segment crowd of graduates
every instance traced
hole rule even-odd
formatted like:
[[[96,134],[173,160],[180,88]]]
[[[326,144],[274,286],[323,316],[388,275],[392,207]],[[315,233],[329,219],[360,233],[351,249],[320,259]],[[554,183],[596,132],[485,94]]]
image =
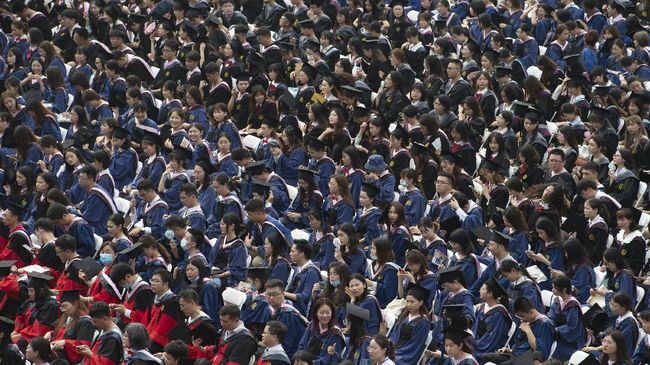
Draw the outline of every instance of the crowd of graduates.
[[[190,365],[385,365],[572,364],[631,365],[650,364],[650,197],[650,12],[648,0],[455,0],[0,0],[0,365]]]

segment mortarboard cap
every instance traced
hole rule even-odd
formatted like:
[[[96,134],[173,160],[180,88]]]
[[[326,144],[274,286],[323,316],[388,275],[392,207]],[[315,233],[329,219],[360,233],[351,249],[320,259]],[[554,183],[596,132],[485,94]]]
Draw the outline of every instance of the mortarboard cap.
[[[465,306],[464,304],[450,304],[446,305],[443,305],[442,309],[445,317],[449,318],[451,317],[464,316],[464,312]]]
[[[123,13],[119,3],[113,2],[105,9],[105,13],[114,20],[116,20],[120,18],[124,13]]]
[[[580,351],[576,351],[570,358],[568,363],[571,365],[599,365],[600,363],[595,357],[590,354],[586,352]]]
[[[364,106],[355,106],[353,109],[352,114],[353,118],[362,118],[370,115],[370,109],[369,109]]]
[[[191,7],[190,8],[186,10],[185,15],[188,19],[199,17],[201,14],[201,13],[198,9]]]
[[[407,292],[407,295],[411,295],[412,296],[418,300],[424,301],[426,302],[430,294],[430,290],[419,285],[415,284],[414,284],[412,285],[411,285]]]
[[[583,322],[587,328],[593,329],[596,333],[602,332],[608,325],[608,316],[598,304],[594,303],[587,311],[583,313]]]
[[[459,278],[463,275],[461,271],[460,266],[454,266],[445,269],[438,272],[439,280],[438,278],[439,285],[441,285],[445,283],[449,283],[461,279]]]
[[[286,90],[283,95],[278,98],[278,103],[282,104],[284,106],[290,111],[294,110],[296,107],[296,100],[292,94],[287,90]]]
[[[438,19],[434,21],[434,27],[439,29],[443,29],[447,27],[447,21],[443,19]]]
[[[362,45],[363,49],[373,49],[378,47],[378,39],[372,38],[365,38],[364,40],[363,38]]]
[[[0,269],[3,268],[10,268],[18,261],[14,260],[3,260],[1,261],[0,262]]]
[[[212,14],[207,17],[207,18],[204,22],[204,23],[206,26],[211,24],[212,25],[218,25],[220,24],[220,20],[219,19],[216,15]]]
[[[278,41],[276,43],[281,51],[293,51],[295,50],[295,46],[293,43],[284,41]]]
[[[391,0],[390,4],[389,2],[389,7],[391,7],[399,5],[403,6],[407,6],[408,2],[409,1],[403,0]]]
[[[143,243],[142,241],[138,241],[138,242],[132,244],[128,247],[119,252],[120,255],[127,255],[132,253],[139,249],[142,245]]]
[[[314,28],[315,26],[315,24],[313,20],[311,19],[306,19],[304,20],[303,20],[298,23],[301,28]]]
[[[218,337],[218,332],[214,325],[209,321],[202,321],[194,328],[189,330],[190,339],[196,339],[200,338],[204,341],[201,343],[210,343],[214,342],[214,339]]]
[[[80,260],[75,261],[73,264],[74,268],[81,272],[84,272],[89,279],[90,279],[98,275],[102,268],[100,264],[91,257],[87,257]]]
[[[602,120],[609,114],[608,110],[598,106],[594,106],[592,105],[590,109],[590,112],[588,116],[588,119],[592,119],[596,121],[598,121]]]
[[[483,156],[479,154],[479,158],[480,157],[482,161],[481,160],[480,168],[485,168],[491,171],[497,172],[501,171],[501,166],[496,162],[494,160],[488,159]]]
[[[483,240],[483,241],[487,242],[491,239],[492,235],[492,230],[484,226],[480,226],[471,230],[471,233],[479,239]]]
[[[150,132],[146,131],[142,139],[142,141],[149,143],[147,144],[155,145],[159,146],[159,147],[163,145],[163,142],[161,137],[160,134]]]
[[[79,300],[80,296],[80,291],[78,290],[66,290],[61,293],[60,301],[61,303],[66,302],[75,302]]]
[[[494,60],[498,63],[500,56],[499,52],[491,48],[487,48],[483,53],[485,55],[490,59]]]
[[[350,303],[346,303],[346,311],[347,315],[352,316],[354,316],[367,321],[370,319],[370,311],[354,304]]]
[[[375,197],[379,194],[380,190],[377,186],[371,183],[366,182],[362,182],[362,185],[361,190],[365,192],[370,198],[374,198]]]
[[[303,71],[309,78],[313,80],[314,79],[316,75],[316,71],[314,67],[308,63],[307,62],[303,62],[301,67],[301,71]]]
[[[10,318],[2,316],[0,316],[0,332],[4,332],[4,336],[8,336],[8,332],[12,332],[10,331],[13,330],[15,325],[15,321]]]
[[[457,154],[445,154],[441,156],[442,159],[453,163],[457,165],[461,162],[460,156]]]
[[[566,220],[561,224],[561,228],[564,232],[571,233],[575,232],[582,231],[586,228],[588,224],[587,220],[579,215],[575,214],[569,214]]]
[[[312,180],[316,174],[319,174],[315,171],[314,171],[302,166],[301,166],[299,167],[298,168],[298,177],[299,179],[308,180]]]
[[[250,176],[260,175],[266,168],[266,163],[265,159],[260,161],[256,161],[249,164],[246,168],[246,170],[252,175]]]
[[[506,297],[508,295],[507,291],[503,288],[495,278],[493,275],[492,277],[485,282],[485,284],[488,290],[493,294],[494,298]]]
[[[603,96],[607,96],[611,90],[611,86],[607,85],[598,85],[596,86],[595,86],[593,91],[594,95]]]
[[[511,238],[511,237],[501,232],[496,230],[492,230],[492,235],[490,239],[491,242],[495,242],[503,246],[507,247]]]
[[[265,282],[271,271],[271,267],[249,267],[247,270],[247,277],[253,278],[260,279]]]
[[[128,22],[131,23],[137,23],[141,24],[146,22],[147,18],[147,15],[136,13],[130,13],[129,15]]]
[[[348,85],[345,85],[341,86],[341,89],[346,96],[351,97],[360,97],[363,93],[363,91],[353,86]]]
[[[130,135],[129,131],[126,129],[122,127],[115,127],[112,135],[114,138],[123,139],[128,138]]]
[[[635,92],[632,92],[630,96],[630,99],[637,99],[641,101],[642,103],[646,104],[650,103],[650,92],[646,91],[648,90],[643,90],[643,91],[639,93]]]
[[[168,340],[180,340],[186,342],[193,340],[190,336],[190,329],[185,321],[182,320],[177,322],[177,323],[167,334]]]
[[[307,39],[303,47],[306,49],[310,49],[315,51],[319,51],[320,49],[320,44],[317,40],[311,39]]]
[[[253,193],[256,193],[263,196],[268,196],[269,193],[271,188],[271,185],[263,182],[259,182],[255,181],[253,184]]]
[[[236,73],[235,79],[238,81],[249,81],[251,77],[251,76],[249,73],[244,71],[237,74]]]
[[[308,143],[307,141],[308,146],[316,150],[321,151],[326,149],[327,148],[327,144],[323,141],[318,139],[319,138],[313,137],[308,135]]]
[[[430,152],[428,148],[428,147],[423,144],[418,142],[412,141],[410,146],[410,150],[416,154],[419,155],[425,154],[429,154]]]
[[[45,273],[35,272],[28,272],[27,274],[30,279],[30,285],[31,285],[36,282],[42,282],[46,284],[50,281],[54,279],[54,277]]]
[[[569,54],[565,56],[564,55],[563,59],[568,65],[571,64],[569,65],[579,64],[580,62],[580,54]]]
[[[517,100],[516,99],[513,103],[513,113],[517,116],[521,118],[523,118],[532,106],[534,108],[533,104]]]
[[[452,341],[457,343],[461,343],[468,337],[472,335],[466,331],[459,328],[453,327],[448,327],[443,331],[444,333],[445,338],[452,340]]]
[[[27,209],[23,206],[12,200],[7,200],[5,209],[10,211],[13,214],[21,218],[24,214],[26,210]]]
[[[507,76],[511,74],[513,70],[512,71],[512,67],[503,65],[500,65],[496,67],[495,73],[495,77],[498,78]]]

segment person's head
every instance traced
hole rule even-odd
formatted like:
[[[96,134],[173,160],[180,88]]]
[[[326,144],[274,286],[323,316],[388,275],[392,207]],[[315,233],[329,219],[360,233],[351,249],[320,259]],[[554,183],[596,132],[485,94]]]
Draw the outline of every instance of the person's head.
[[[157,295],[161,295],[168,291],[171,285],[172,281],[172,275],[168,270],[164,269],[157,269],[153,274],[150,280],[151,288],[152,292]]]
[[[614,274],[621,270],[630,268],[627,262],[621,254],[620,249],[612,247],[605,250],[603,254],[603,264],[609,273]]]
[[[428,273],[428,264],[426,256],[422,252],[418,250],[409,250],[406,254],[405,259],[408,269],[413,275],[417,277],[421,277]]]
[[[85,166],[82,167],[78,178],[79,186],[88,191],[94,187],[95,185],[97,174],[97,170],[92,166]]]
[[[513,310],[516,316],[523,322],[529,323],[535,320],[539,314],[533,305],[531,301],[527,298],[522,296],[516,299],[513,304]]]
[[[117,257],[118,253],[117,246],[114,242],[110,241],[106,241],[100,246],[99,253],[99,259],[101,263],[105,266],[111,266],[115,261]]]
[[[244,208],[248,216],[249,220],[253,223],[259,224],[263,223],[266,219],[266,215],[264,202],[259,199],[251,199],[245,206]]]
[[[628,208],[622,208],[616,212],[616,219],[618,228],[622,230],[628,231],[632,231],[638,229],[637,222],[634,216],[632,209]]]
[[[465,256],[469,255],[474,252],[474,248],[469,235],[467,231],[463,229],[456,229],[449,235],[448,240],[451,247],[453,251],[460,254]]]
[[[140,350],[147,349],[150,343],[150,338],[149,333],[147,329],[143,324],[139,323],[131,323],[126,326],[123,335],[123,343],[124,347],[134,352]]]
[[[630,149],[622,147],[615,151],[612,158],[612,162],[616,165],[617,168],[625,167],[629,170],[635,170],[635,158]]]
[[[240,323],[240,318],[241,312],[238,306],[230,304],[226,304],[220,309],[219,314],[219,318],[222,328],[227,331],[232,331],[238,327]]]
[[[370,342],[368,346],[368,353],[370,358],[373,362],[382,363],[386,358],[395,359],[395,352],[394,345],[391,340],[387,337],[383,335],[375,335]]]
[[[584,214],[587,219],[593,219],[600,215],[602,217],[607,218],[607,209],[602,201],[594,197],[587,200],[584,204]]]
[[[276,321],[270,321],[266,323],[266,324],[262,333],[262,343],[267,347],[272,347],[281,344],[288,330],[286,326],[282,322]]]
[[[337,232],[337,236],[341,244],[343,252],[352,252],[359,247],[359,240],[357,232],[352,223],[343,223],[339,228]]]
[[[66,262],[77,256],[76,252],[77,244],[76,239],[72,236],[68,234],[63,234],[56,239],[55,244],[55,249],[59,257],[62,261]]]
[[[50,346],[50,342],[43,337],[36,337],[31,339],[31,340],[27,346],[25,355],[26,359],[33,363],[40,361],[46,363],[51,362],[55,357],[55,356]]]
[[[148,179],[141,179],[136,188],[137,188],[138,194],[146,203],[150,203],[156,198],[157,194],[152,182]]]
[[[101,331],[110,329],[114,325],[112,320],[111,313],[109,306],[106,302],[101,301],[97,302],[94,302],[90,309],[88,314],[94,326]]]
[[[436,190],[440,196],[444,196],[448,194],[453,190],[455,181],[454,176],[446,172],[438,173],[435,184]]]
[[[470,334],[463,330],[457,329],[448,329],[445,333],[444,345],[446,354],[453,358],[457,358],[465,354],[469,354],[473,353],[473,348],[471,344],[473,342]]]
[[[393,251],[390,242],[387,238],[381,237],[372,241],[371,248],[371,258],[377,261],[378,264],[382,265],[386,263],[391,262],[395,259]]]
[[[336,308],[330,299],[326,298],[321,298],[313,304],[312,309],[311,318],[317,320],[321,328],[332,328],[336,323],[337,319],[336,312]],[[319,327],[315,326],[314,331],[319,331]]]
[[[197,292],[193,288],[189,288],[182,291],[179,296],[179,306],[181,310],[186,317],[191,317],[195,315],[201,311],[199,296]]]
[[[630,360],[630,355],[627,350],[627,342],[629,341],[624,334],[617,330],[609,332],[602,340],[603,352],[603,359],[604,363],[608,363],[608,361],[614,361],[622,363],[625,363]]]
[[[549,219],[545,217],[541,217],[536,221],[535,225],[535,229],[538,236],[543,242],[548,243],[554,243],[561,242],[561,239],[559,231],[559,227]]]
[[[209,268],[206,266],[201,257],[193,257],[187,264],[185,269],[185,273],[187,280],[191,283],[195,283],[198,285],[202,285],[201,283],[205,277],[209,276]],[[196,232],[192,232],[196,229],[191,228],[188,230],[188,236],[193,236],[192,240],[196,240]],[[202,232],[197,230],[199,235],[203,238]],[[196,246],[197,244],[193,242],[192,245]],[[194,234],[189,234],[190,232]]]
[[[292,358],[292,365],[312,365],[314,358],[311,353],[310,353],[306,351],[298,351]],[[295,1],[302,1],[300,0],[292,0]]]
[[[610,307],[612,311],[615,315],[622,316],[634,310],[634,305],[631,298],[625,292],[619,291],[611,297],[610,302]]]
[[[277,309],[284,303],[285,298],[284,294],[285,288],[285,283],[278,279],[270,279],[264,284],[265,290],[265,295],[270,306]]]
[[[308,243],[304,242],[296,241],[291,247],[289,254],[292,262],[300,266],[311,259],[312,251],[311,247]]]
[[[189,351],[188,345],[183,342],[178,340],[167,343],[164,347],[163,351],[163,363],[166,365],[178,365],[183,364],[183,360],[187,358]]]
[[[571,281],[568,277],[564,275],[554,277],[552,282],[553,286],[553,294],[554,294],[563,298],[571,295],[572,291],[572,286]]]
[[[355,297],[360,299],[365,298],[368,294],[368,287],[363,275],[358,273],[354,273],[350,278],[348,285],[348,289]]]

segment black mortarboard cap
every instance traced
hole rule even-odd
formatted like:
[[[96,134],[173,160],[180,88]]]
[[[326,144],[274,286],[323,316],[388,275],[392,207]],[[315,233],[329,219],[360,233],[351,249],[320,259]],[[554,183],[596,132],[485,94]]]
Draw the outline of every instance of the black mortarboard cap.
[[[197,165],[201,167],[203,169],[206,176],[209,176],[213,174],[217,171],[213,164],[212,164],[208,159],[204,158],[199,160],[196,164]]]
[[[293,43],[284,41],[278,41],[276,43],[281,51],[293,51],[295,50],[295,46]]]
[[[299,179],[308,180],[312,180],[316,174],[318,176],[318,172],[307,168],[302,166],[298,167],[298,177]]]
[[[258,63],[263,64],[264,62],[264,57],[259,53],[253,50],[251,50],[248,52],[247,61],[250,63],[254,63],[252,64]]]
[[[428,148],[428,147],[423,144],[418,142],[412,141],[410,146],[410,150],[414,152],[419,155],[422,154],[429,154],[430,152]]]
[[[650,92],[646,91],[648,90],[644,90],[640,93],[634,92],[631,93],[630,98],[631,99],[637,99],[641,101],[642,103],[646,104],[650,103]]]
[[[217,25],[220,23],[219,19],[216,15],[212,14],[208,16],[204,22],[204,23],[207,27],[208,24]]]
[[[430,290],[419,285],[415,284],[414,284],[412,285],[411,285],[407,292],[407,295],[410,295],[414,297],[418,300],[424,301],[426,302],[430,294]]]
[[[362,96],[363,92],[363,91],[353,86],[348,85],[344,85],[340,87],[342,88],[341,89],[346,96],[351,97],[358,97]]]
[[[305,28],[314,28],[315,26],[315,24],[313,20],[311,19],[306,19],[299,22],[300,27]]]
[[[570,365],[600,365],[600,362],[592,355],[586,352],[580,351],[576,351],[571,357],[569,361]]]
[[[366,182],[362,182],[362,185],[361,190],[367,193],[370,198],[374,198],[375,197],[379,194],[380,190],[377,186],[371,183]]]
[[[592,105],[590,109],[590,112],[588,118],[590,119],[594,118],[598,120],[602,120],[604,118],[609,114],[608,110],[601,107]]]
[[[593,91],[594,95],[603,96],[607,96],[611,90],[611,86],[609,85],[598,85],[596,86],[595,86]]]
[[[54,277],[45,273],[35,272],[28,272],[27,274],[30,279],[30,280],[34,280],[36,281],[41,280],[46,282],[46,283],[53,279],[54,279]]]
[[[307,62],[303,62],[305,63],[302,63],[301,70],[302,71],[310,78],[308,79],[314,79],[316,75],[316,71],[314,67],[308,63]]]
[[[495,298],[504,297],[508,295],[506,290],[501,286],[494,276],[493,276],[485,282],[485,284],[488,289],[492,293]]]
[[[580,62],[580,54],[578,53],[576,54],[569,54],[563,57],[563,59],[567,65],[579,64]]]
[[[118,19],[124,14],[118,2],[112,2],[106,9],[105,11],[106,15],[110,16],[113,20]]]
[[[370,115],[370,109],[369,109],[364,106],[355,106],[353,109],[352,114],[353,118],[362,118]]]
[[[575,214],[568,214],[566,220],[561,224],[561,228],[564,232],[571,233],[575,232],[582,231],[586,228],[588,224],[587,220],[579,215]]]
[[[79,271],[84,272],[89,279],[94,277],[98,275],[102,268],[100,264],[91,257],[87,257],[80,260],[74,261],[73,266]]]
[[[287,90],[286,90],[283,95],[278,98],[278,103],[280,103],[286,107],[290,111],[294,110],[296,107],[296,100],[292,94]]]
[[[323,141],[315,137],[309,136],[308,134],[307,139],[307,144],[308,146],[317,150],[324,150],[327,148],[327,144]]]
[[[351,303],[346,303],[346,311],[347,315],[354,316],[367,321],[370,320],[370,311],[366,309]]]
[[[511,74],[513,70],[512,71],[512,67],[503,65],[500,65],[496,67],[495,73],[495,77],[498,78],[506,76]]]
[[[271,271],[271,267],[249,267],[247,270],[247,277],[260,279],[264,281],[267,279]]]
[[[495,60],[498,62],[500,58],[500,53],[495,50],[491,48],[487,48],[483,53],[483,54],[488,56],[488,58]]]
[[[492,171],[496,172],[501,171],[501,166],[496,162],[494,160],[488,159],[483,156],[479,154],[479,156],[482,160],[480,166],[481,168],[485,168],[491,171]]]
[[[372,38],[364,38],[362,42],[362,47],[365,49],[373,49],[378,47],[378,39]]]
[[[238,81],[249,81],[251,77],[251,76],[249,73],[244,71],[237,74],[236,73],[235,79]]]
[[[190,339],[202,338],[203,343],[209,343],[214,342],[214,339],[217,338],[218,332],[214,325],[208,321],[202,321],[192,329],[189,330]]]
[[[449,304],[447,305],[443,305],[442,310],[443,308],[443,313],[446,318],[462,316],[464,316],[464,312],[465,306],[464,304]]]
[[[460,157],[458,154],[445,154],[441,156],[441,159],[451,162],[457,165],[461,162]]]
[[[511,360],[512,364],[515,365],[529,365],[534,363],[533,353],[532,350],[528,350],[519,356],[513,356]]]
[[[130,136],[130,134],[128,130],[122,127],[115,127],[113,130],[113,135],[111,135],[115,138],[122,139],[124,139]]]
[[[492,236],[492,230],[484,226],[480,226],[471,230],[471,233],[478,238],[486,242],[490,240]]]
[[[598,304],[594,303],[583,315],[583,321],[586,327],[591,329],[598,333],[603,331],[608,325],[608,316]]]
[[[464,339],[472,335],[466,331],[459,328],[453,327],[448,327],[443,331],[445,337],[457,343],[461,343],[465,340]]]
[[[246,171],[249,172],[252,176],[261,174],[265,169],[266,167],[266,163],[265,159],[260,161],[256,161],[251,163],[246,167]]]
[[[404,0],[391,0],[391,2],[389,4],[390,8],[391,7],[398,5],[406,6],[408,3],[408,1]]]
[[[162,138],[161,138],[160,134],[150,132],[146,131],[144,135],[142,140],[147,142],[147,143],[161,147],[163,144]]]
[[[147,15],[136,13],[131,13],[130,12],[128,21],[131,23],[145,23],[147,19]]]
[[[511,237],[497,230],[492,230],[492,235],[489,241],[493,241],[507,247],[511,238]]]
[[[521,118],[523,118],[527,112],[528,112],[531,107],[534,107],[533,104],[517,100],[516,99],[513,103],[513,113],[517,116]]]
[[[69,139],[62,142],[62,146],[64,149],[68,149],[72,147],[77,147],[75,143],[75,140],[71,139]]]
[[[119,252],[120,255],[127,255],[137,250],[141,247],[143,243],[142,241],[140,241],[133,243],[133,244]]]
[[[454,266],[445,269],[438,272],[439,280],[438,278],[439,285],[452,282],[456,280],[460,280],[460,277],[463,275],[460,266]]]
[[[255,181],[253,184],[253,192],[259,194],[259,195],[268,196],[269,193],[271,188],[271,185],[266,183],[260,182]]]
[[[310,49],[315,51],[319,51],[320,47],[320,43],[316,40],[312,39],[307,39],[303,46],[306,49]]]
[[[436,28],[443,29],[447,27],[447,21],[443,19],[438,19],[434,21],[434,27]]]
[[[188,7],[190,8],[186,10],[185,15],[187,19],[199,17],[201,14],[201,12],[197,9],[192,7]]]
[[[178,323],[167,333],[168,340],[180,340],[186,342],[188,342],[192,340],[190,336],[190,331],[189,327],[185,321],[181,320],[176,322]]]
[[[66,290],[61,293],[60,301],[61,303],[66,302],[75,302],[79,300],[80,296],[80,291],[78,290]]]

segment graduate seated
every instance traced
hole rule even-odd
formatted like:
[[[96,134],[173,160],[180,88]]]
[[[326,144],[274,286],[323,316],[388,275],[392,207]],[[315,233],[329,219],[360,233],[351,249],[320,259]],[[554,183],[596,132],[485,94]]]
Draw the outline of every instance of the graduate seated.
[[[287,293],[285,293],[286,298],[292,301],[301,314],[306,316],[310,307],[311,299],[311,291],[314,285],[320,282],[321,277],[319,268],[311,262],[312,250],[307,242],[302,241],[294,243],[290,250],[290,256],[291,260],[296,266],[294,275],[292,280],[287,287]]]
[[[425,349],[425,344],[430,330],[431,324],[428,318],[428,312],[424,301],[429,297],[428,290],[418,286],[413,286],[408,292],[406,296],[407,305],[402,311],[388,334],[389,339],[396,346],[396,360],[398,364],[416,364],[422,353]]]
[[[262,334],[262,344],[266,347],[258,360],[257,364],[262,365],[290,365],[291,363],[289,358],[283,348],[281,343],[288,330],[287,326],[280,322],[276,321],[268,321]]]
[[[320,298],[313,306],[311,313],[313,319],[305,331],[299,345],[298,349],[309,353],[315,358],[317,362],[322,362],[330,357],[330,352],[342,353],[345,343],[345,339],[342,331],[336,324],[336,309],[333,303],[327,298]]]

